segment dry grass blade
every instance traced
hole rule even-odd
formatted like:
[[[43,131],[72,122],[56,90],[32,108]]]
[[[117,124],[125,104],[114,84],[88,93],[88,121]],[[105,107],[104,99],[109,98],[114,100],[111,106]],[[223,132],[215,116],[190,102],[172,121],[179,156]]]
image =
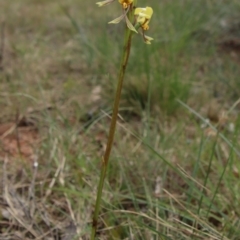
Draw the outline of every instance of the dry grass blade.
[[[186,104],[180,100],[178,98],[177,100],[178,102],[192,113],[198,117],[200,119],[212,129],[216,132],[218,132],[218,131],[214,126],[198,113]],[[226,137],[221,133],[219,133],[219,135],[228,145],[228,146],[232,148],[236,154],[240,157],[240,153]]]
[[[75,227],[71,227],[70,230],[68,229],[70,232],[70,234],[68,235],[73,236],[80,235],[81,231],[81,230],[78,226],[73,210],[71,204],[71,202],[68,196],[67,197],[67,193],[64,193],[66,200],[69,212],[72,219],[72,221]],[[59,180],[60,184],[64,187],[65,186],[64,173],[64,169],[66,161],[66,158],[63,156],[61,163],[59,167],[60,167]],[[79,238],[79,240],[83,239],[81,238]]]
[[[187,229],[186,227],[188,233],[195,235],[197,233],[210,237],[211,237],[214,239],[231,240],[223,236],[221,236],[219,232],[208,224],[207,227],[210,231],[211,229],[211,234],[210,233],[202,232],[203,231],[195,228],[195,227],[187,225]],[[201,219],[200,216],[197,215],[193,213],[185,207],[183,203],[182,203],[173,195],[165,189],[164,188],[164,192],[172,199],[178,204],[179,204],[179,206],[199,223],[203,225],[201,226],[206,226],[207,222],[206,223],[205,219]],[[186,225],[186,224],[181,221],[182,224],[185,225]],[[189,232],[189,229],[191,229],[191,232]],[[216,235],[212,235],[213,233]]]
[[[43,204],[52,192],[52,189],[56,182],[60,172],[62,168],[61,169],[61,165],[59,165],[50,183],[43,199]],[[55,154],[55,150],[56,152],[58,142],[57,139],[55,139],[53,147],[51,152],[50,159],[54,159],[53,158]]]
[[[4,168],[4,181],[3,198],[5,201],[8,207],[6,209],[9,214],[10,214],[9,218],[11,218],[17,221],[20,225],[21,226],[28,231],[36,238],[40,235],[43,234],[37,230],[33,228],[34,224],[34,221],[30,215],[30,207],[28,201],[19,195],[12,186],[8,183],[7,174],[7,158],[5,159]]]

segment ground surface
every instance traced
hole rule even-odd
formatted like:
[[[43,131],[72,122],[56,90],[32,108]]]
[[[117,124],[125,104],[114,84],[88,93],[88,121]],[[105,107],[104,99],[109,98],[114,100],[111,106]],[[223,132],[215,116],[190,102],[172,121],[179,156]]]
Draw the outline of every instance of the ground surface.
[[[240,239],[240,199],[239,190],[240,152],[239,148],[240,74],[240,5],[238,0],[226,1],[202,0],[166,1],[150,1],[155,10],[148,35],[155,39],[151,46],[145,45],[139,36],[134,36],[122,98],[119,121],[104,192],[98,235],[100,239]],[[100,160],[105,148],[118,67],[122,47],[123,23],[115,26],[106,23],[121,14],[117,2],[102,9],[96,7],[94,1],[60,0],[46,1],[22,0],[0,1],[0,110],[0,155],[2,184],[0,194],[0,239],[75,239],[88,239],[100,170]],[[138,0],[139,4],[150,5],[149,1]]]

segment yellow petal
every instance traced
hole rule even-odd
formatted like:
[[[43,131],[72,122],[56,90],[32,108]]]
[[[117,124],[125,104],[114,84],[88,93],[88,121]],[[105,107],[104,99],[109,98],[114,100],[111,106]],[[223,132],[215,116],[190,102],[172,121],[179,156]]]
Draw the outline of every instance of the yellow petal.
[[[150,17],[148,18],[151,19],[153,13],[153,9],[150,7],[146,7],[146,15]]]
[[[151,7],[148,7],[144,8],[136,8],[134,12],[134,15],[139,15],[137,16],[141,17],[148,19],[151,19],[153,13],[153,9]]]
[[[134,15],[139,15],[139,14],[142,10],[144,8],[136,8],[134,12]]]
[[[138,23],[143,24],[146,20],[146,18],[140,15],[138,15],[137,20]]]

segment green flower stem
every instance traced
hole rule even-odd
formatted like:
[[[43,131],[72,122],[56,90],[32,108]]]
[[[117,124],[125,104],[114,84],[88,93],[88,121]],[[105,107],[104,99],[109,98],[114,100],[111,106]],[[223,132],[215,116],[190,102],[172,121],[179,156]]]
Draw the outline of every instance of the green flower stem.
[[[114,139],[115,132],[118,115],[119,106],[124,77],[130,53],[131,46],[131,42],[132,32],[126,25],[125,32],[124,41],[124,45],[121,63],[118,78],[118,83],[113,107],[113,111],[111,121],[106,149],[104,155],[102,159],[101,173],[98,188],[97,195],[94,212],[92,225],[91,240],[94,240],[96,235],[98,220],[99,214],[102,195],[102,192],[106,175],[110,155]],[[134,16],[133,15],[134,10],[133,9],[133,5],[131,5],[128,14],[128,18],[131,22],[132,21]]]

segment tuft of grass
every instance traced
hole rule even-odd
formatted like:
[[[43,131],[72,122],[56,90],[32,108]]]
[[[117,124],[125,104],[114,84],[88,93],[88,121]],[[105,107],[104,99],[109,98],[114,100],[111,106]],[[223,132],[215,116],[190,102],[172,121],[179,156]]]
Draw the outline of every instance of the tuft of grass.
[[[239,217],[240,202],[239,187],[239,122],[239,63],[236,46],[229,47],[229,38],[238,38],[235,22],[240,13],[238,0],[225,1],[205,0],[194,2],[189,0],[175,1],[152,1],[155,8],[150,30],[154,40],[150,48],[144,51],[142,42],[133,37],[134,47],[124,89],[123,109],[119,112],[122,118],[118,123],[118,129],[108,173],[98,234],[100,239],[238,239],[240,226]],[[3,124],[16,121],[16,114],[30,120],[38,135],[37,144],[27,145],[34,154],[26,156],[15,155],[3,144],[8,140],[8,147],[13,146],[15,131],[0,137],[0,175],[5,181],[0,190],[0,239],[37,239],[75,237],[88,238],[91,224],[91,217],[100,167],[99,159],[105,147],[112,95],[116,83],[113,77],[117,69],[117,60],[120,54],[121,46],[117,28],[102,24],[118,16],[117,10],[104,14],[89,1],[45,1],[13,0],[1,2],[0,14],[5,22],[4,33],[4,54],[0,76],[1,83],[0,92],[0,130]],[[216,120],[221,119],[220,109],[228,113],[224,124],[215,131],[204,120],[209,117],[209,105],[212,100],[217,101]],[[92,91],[97,85],[102,90],[97,102],[92,100]],[[24,132],[28,126],[19,126],[19,136]],[[176,97],[188,105],[188,110],[177,101]],[[31,165],[37,160],[39,166],[36,170]],[[217,128],[221,123],[210,122]]]

